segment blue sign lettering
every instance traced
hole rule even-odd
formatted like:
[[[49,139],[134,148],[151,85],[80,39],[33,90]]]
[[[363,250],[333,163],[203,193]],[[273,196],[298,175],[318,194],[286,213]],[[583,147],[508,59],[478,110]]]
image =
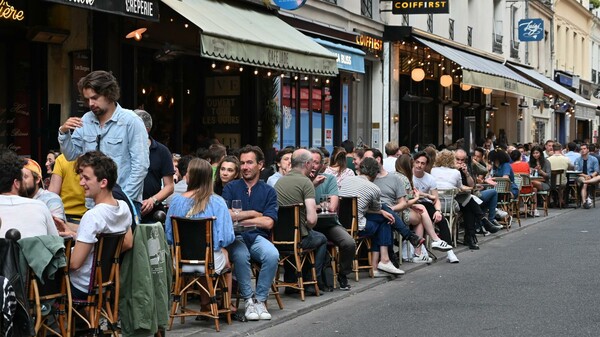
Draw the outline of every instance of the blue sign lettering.
[[[523,19],[519,21],[518,28],[518,37],[520,41],[540,41],[544,39],[544,20],[537,18],[538,19]]]
[[[306,2],[306,0],[273,0],[274,3],[282,9],[291,10],[295,10],[303,6]]]

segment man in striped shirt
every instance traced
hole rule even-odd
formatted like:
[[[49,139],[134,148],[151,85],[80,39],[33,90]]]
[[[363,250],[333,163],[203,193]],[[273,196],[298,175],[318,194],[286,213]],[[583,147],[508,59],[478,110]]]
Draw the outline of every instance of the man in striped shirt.
[[[388,276],[382,272],[394,275],[403,275],[405,272],[395,267],[389,259],[388,248],[392,243],[392,234],[390,225],[394,223],[395,219],[393,215],[386,211],[381,209],[381,191],[379,187],[372,182],[379,172],[379,165],[375,159],[371,158],[364,158],[361,162],[359,167],[360,175],[356,176],[348,177],[342,181],[341,187],[339,192],[341,197],[358,197],[358,223],[360,235],[371,237],[372,243],[372,264],[375,277]]]

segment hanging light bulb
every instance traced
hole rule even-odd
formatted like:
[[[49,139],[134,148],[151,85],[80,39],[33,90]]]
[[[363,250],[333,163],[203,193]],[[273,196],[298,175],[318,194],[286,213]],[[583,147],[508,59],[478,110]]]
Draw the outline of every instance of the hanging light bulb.
[[[305,76],[304,79],[306,82],[308,80],[308,76]]]
[[[329,78],[328,80],[327,78],[325,82],[327,83],[325,84],[327,84],[331,83],[330,82]]]
[[[215,69],[216,67],[216,63],[213,62],[211,65],[211,68]]]
[[[254,75],[258,75],[258,70],[255,70],[254,73]]]
[[[146,89],[144,88],[142,88],[142,94],[146,94]]]
[[[160,105],[163,101],[163,97],[161,94],[159,97],[158,95],[157,101]]]
[[[448,75],[444,75],[440,77],[440,83],[442,87],[447,87],[451,86],[453,81],[452,76]]]
[[[225,68],[225,70],[229,70],[230,69],[230,65],[226,65]]]
[[[241,65],[239,68],[240,73],[241,71],[242,73],[244,69]]]
[[[267,74],[268,77],[270,77],[272,73],[270,72],[272,71],[268,71]]]
[[[472,86],[464,83],[460,83],[462,84],[460,86],[463,91],[468,91],[470,90]]]
[[[296,74],[294,77],[294,80],[298,80],[298,76]]]
[[[425,77],[425,71],[421,68],[414,68],[411,73],[411,77],[415,82],[419,82],[423,80]]]

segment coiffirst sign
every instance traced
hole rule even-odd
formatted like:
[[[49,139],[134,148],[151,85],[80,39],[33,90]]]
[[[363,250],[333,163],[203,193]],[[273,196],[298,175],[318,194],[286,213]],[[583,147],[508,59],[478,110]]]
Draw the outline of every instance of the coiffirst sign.
[[[395,14],[449,14],[449,0],[427,1],[394,0],[392,2],[392,13]]]

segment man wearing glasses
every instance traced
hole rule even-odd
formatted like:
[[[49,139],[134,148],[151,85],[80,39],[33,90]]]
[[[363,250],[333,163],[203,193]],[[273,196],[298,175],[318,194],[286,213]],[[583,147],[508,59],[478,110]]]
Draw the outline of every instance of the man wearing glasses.
[[[58,139],[62,152],[69,161],[75,160],[79,156],[89,151],[100,151],[115,161],[118,168],[118,178],[117,183],[123,191],[134,203],[139,212],[141,208],[143,184],[149,167],[149,159],[148,134],[142,121],[133,111],[123,108],[116,102],[120,97],[120,89],[116,79],[111,73],[104,71],[94,71],[78,81],[78,88],[81,95],[91,109],[82,117],[70,117],[59,129]]]

